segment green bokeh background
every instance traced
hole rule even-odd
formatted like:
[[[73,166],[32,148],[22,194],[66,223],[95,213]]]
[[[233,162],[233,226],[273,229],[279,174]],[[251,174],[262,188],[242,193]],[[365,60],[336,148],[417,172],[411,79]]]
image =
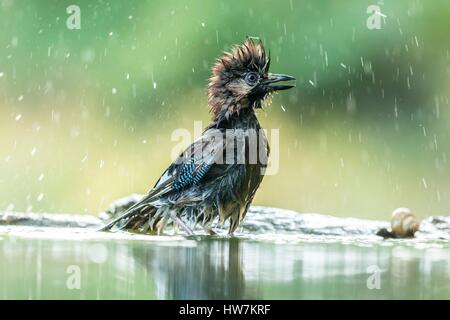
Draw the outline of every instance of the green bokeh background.
[[[263,39],[272,56],[271,71],[294,75],[297,79],[297,88],[277,95],[258,115],[265,129],[280,129],[280,165],[278,174],[265,178],[255,200],[256,204],[304,211],[387,220],[394,207],[409,206],[420,217],[450,213],[450,178],[448,155],[450,145],[449,108],[450,74],[450,1],[388,1],[378,3],[385,17],[379,30],[368,30],[366,8],[375,1],[126,1],[0,0],[0,210],[47,212],[95,213],[105,208],[113,200],[130,193],[147,191],[171,161],[171,149],[176,145],[170,135],[177,128],[194,129],[194,121],[209,122],[205,88],[213,61],[222,51],[252,35]],[[70,30],[66,28],[67,8],[72,3],[81,8],[81,30]]]

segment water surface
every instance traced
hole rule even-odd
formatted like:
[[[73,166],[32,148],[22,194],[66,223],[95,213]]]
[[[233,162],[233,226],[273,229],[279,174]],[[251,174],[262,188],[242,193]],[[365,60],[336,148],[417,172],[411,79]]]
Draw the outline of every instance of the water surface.
[[[181,236],[148,236],[123,233],[99,233],[91,230],[79,229],[8,226],[0,228],[0,299],[219,299],[223,298],[276,299],[450,299],[450,244],[446,241],[384,240],[374,236],[342,236],[266,233],[262,235],[241,235],[231,238],[198,236],[186,238]],[[373,277],[368,286],[368,279],[379,271],[379,289],[373,287]],[[79,273],[79,289],[74,286],[73,277]]]

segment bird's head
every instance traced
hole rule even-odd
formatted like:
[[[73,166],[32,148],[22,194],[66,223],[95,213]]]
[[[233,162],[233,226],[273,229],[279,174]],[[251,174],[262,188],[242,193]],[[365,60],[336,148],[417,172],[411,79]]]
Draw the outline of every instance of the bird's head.
[[[209,81],[208,90],[208,103],[214,119],[223,117],[228,118],[239,113],[242,110],[246,108],[260,108],[263,100],[272,93],[276,91],[288,89],[294,87],[294,85],[286,84],[277,84],[282,81],[295,80],[292,76],[269,73],[270,61],[270,55],[267,56],[262,41],[247,38],[243,44],[234,46],[230,52],[225,52],[222,56],[217,59],[215,64],[212,69],[213,74]]]

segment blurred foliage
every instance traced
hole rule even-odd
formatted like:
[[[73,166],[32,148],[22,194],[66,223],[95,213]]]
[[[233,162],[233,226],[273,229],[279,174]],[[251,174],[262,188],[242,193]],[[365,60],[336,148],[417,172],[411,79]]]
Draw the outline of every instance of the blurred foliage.
[[[261,37],[272,54],[272,71],[291,74],[297,77],[297,88],[276,96],[270,105],[258,113],[265,128],[280,128],[280,169],[277,175],[266,177],[254,203],[298,210],[386,219],[395,207],[409,206],[420,216],[448,213],[450,190],[448,151],[450,143],[449,108],[450,41],[448,37],[450,5],[449,1],[392,1],[379,4],[385,17],[380,31],[366,28],[367,7],[377,2],[367,1],[189,1],[124,1],[0,0],[0,209],[96,213],[113,200],[130,192],[146,192],[169,164],[172,146],[171,132],[179,127],[193,131],[193,122],[200,119],[205,126],[209,120],[205,88],[213,61],[220,53],[249,35]],[[81,30],[66,29],[66,7],[75,3],[81,7]]]

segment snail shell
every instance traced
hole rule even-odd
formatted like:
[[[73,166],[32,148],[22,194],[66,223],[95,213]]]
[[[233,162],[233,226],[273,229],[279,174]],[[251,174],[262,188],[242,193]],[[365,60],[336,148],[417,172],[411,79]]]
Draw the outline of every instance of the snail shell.
[[[398,208],[394,210],[392,215],[391,222],[392,233],[395,237],[400,238],[414,237],[414,233],[419,229],[419,223],[417,219],[410,209],[406,208]]]

